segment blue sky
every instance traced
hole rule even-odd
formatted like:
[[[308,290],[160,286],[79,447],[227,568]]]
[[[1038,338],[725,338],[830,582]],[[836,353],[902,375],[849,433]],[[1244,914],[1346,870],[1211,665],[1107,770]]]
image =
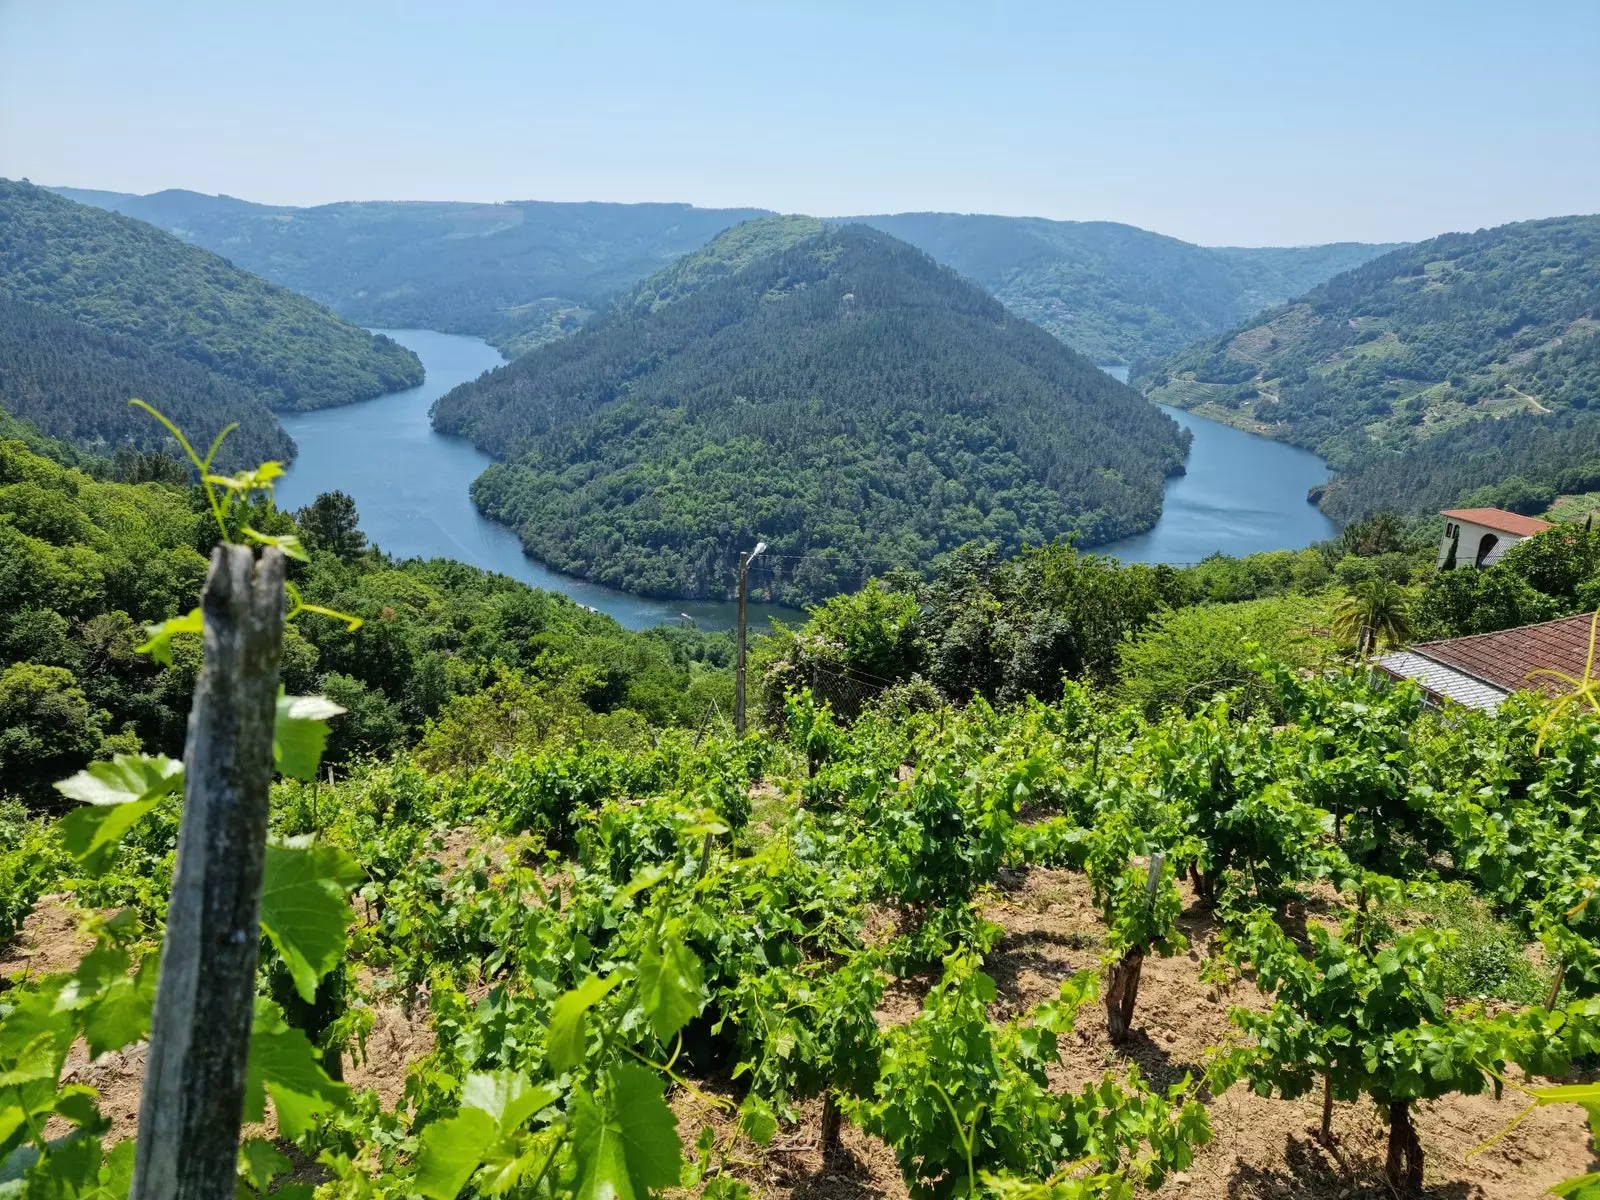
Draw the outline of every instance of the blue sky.
[[[494,3],[483,1],[0,0],[0,176],[145,193],[171,186],[297,205],[347,199],[682,200],[704,205],[751,205],[823,215],[933,209],[1124,221],[1204,244],[1294,244],[1346,239],[1398,240],[1540,216],[1600,210],[1600,4],[1597,0],[1281,3],[872,3]]]

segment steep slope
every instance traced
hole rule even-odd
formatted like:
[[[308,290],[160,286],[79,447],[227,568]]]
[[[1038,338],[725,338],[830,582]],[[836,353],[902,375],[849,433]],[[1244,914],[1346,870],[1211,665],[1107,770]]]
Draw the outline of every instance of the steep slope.
[[[1577,216],[1519,223],[1468,234],[1449,234],[1385,255],[1221,336],[1200,342],[1158,366],[1143,382],[1151,399],[1193,409],[1309,447],[1350,472],[1377,470],[1407,486],[1381,485],[1384,499],[1408,508],[1433,503],[1437,482],[1457,469],[1448,453],[1431,452],[1379,467],[1388,457],[1451,435],[1462,447],[1500,440],[1500,433],[1467,429],[1484,418],[1524,414],[1537,419],[1587,409],[1600,394],[1600,216]],[[1365,508],[1354,473],[1330,491],[1345,516]]]
[[[46,434],[101,456],[124,444],[142,451],[177,451],[167,432],[147,414],[128,405],[131,396],[143,399],[160,409],[203,449],[229,423],[240,425],[225,443],[217,464],[229,470],[271,459],[289,461],[295,453],[294,444],[270,412],[245,386],[173,355],[147,349],[130,338],[93,328],[35,305],[0,297],[0,407]]]
[[[305,208],[265,205],[177,190],[139,196],[62,188],[60,193],[152,222],[190,242],[225,255],[249,270],[314,298],[364,325],[394,328],[422,327],[483,336],[514,352],[570,331],[590,309],[737,223],[767,214],[759,209],[702,209],[683,204],[360,202]]]
[[[176,190],[144,196],[61,188],[60,193],[149,221],[371,326],[420,326],[484,336],[511,355],[571,332],[605,301],[734,224],[767,214],[757,209],[705,210],[682,205],[401,203],[346,203],[306,209],[264,205]],[[1127,363],[1167,355],[1394,247],[1348,243],[1300,248],[1204,248],[1125,225],[962,214],[915,213],[854,218],[917,246],[989,290],[1020,316],[1038,323],[1096,362]]]
[[[726,596],[733,585],[737,551],[764,537],[773,547],[761,577],[763,594],[788,601],[817,599],[891,567],[923,568],[939,553],[976,538],[1010,548],[1078,530],[1091,543],[1147,527],[1159,513],[1164,476],[1180,462],[1187,439],[1173,422],[1054,339],[909,245],[860,225],[817,227],[784,217],[731,230],[694,261],[672,266],[573,337],[548,345],[440,399],[435,424],[507,459],[480,478],[474,494],[485,514],[518,528],[528,552],[560,569],[634,590],[678,596]]]
[[[1384,253],[1394,246],[1352,243],[1298,248],[1205,248],[1123,224],[939,213],[860,217],[861,221],[921,248],[985,287],[1016,313],[1044,327],[1083,354],[1101,363],[1130,363],[1170,354],[1192,340],[1220,331],[1335,274]]]
[[[149,224],[71,200],[29,184],[0,180],[0,295],[37,304],[94,327],[129,337],[148,348],[181,357],[240,383],[273,409],[312,409],[345,403],[420,383],[423,372],[418,358],[400,345],[349,324],[304,297],[261,280],[216,255],[185,243]]]

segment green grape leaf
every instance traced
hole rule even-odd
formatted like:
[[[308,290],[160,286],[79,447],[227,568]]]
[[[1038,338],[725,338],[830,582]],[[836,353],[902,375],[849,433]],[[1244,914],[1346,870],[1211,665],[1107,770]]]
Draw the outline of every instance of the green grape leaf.
[[[741,1107],[739,1115],[739,1126],[750,1139],[761,1146],[769,1143],[777,1131],[777,1123],[776,1116],[769,1102],[752,1091]]]
[[[158,799],[182,788],[184,780],[184,763],[160,756],[117,754],[109,761],[96,762],[69,778],[55,783],[55,788],[68,798],[97,806],[113,806],[133,802]]]
[[[499,1136],[495,1120],[489,1113],[477,1108],[464,1108],[454,1117],[435,1122],[424,1129],[417,1158],[418,1169],[413,1184],[416,1191],[429,1200],[454,1200]]]
[[[241,529],[244,536],[258,543],[278,547],[287,557],[303,562],[310,562],[309,556],[304,549],[298,536],[293,534],[275,535],[264,534],[245,524]]]
[[[250,1047],[244,1111],[245,1122],[258,1122],[265,1118],[265,1097],[269,1094],[277,1114],[280,1135],[293,1140],[312,1129],[317,1116],[337,1110],[348,1096],[348,1087],[329,1079],[304,1033],[287,1025],[280,1009],[269,1000],[257,997]]]
[[[345,892],[361,880],[361,869],[347,853],[338,847],[296,839],[286,844],[267,846],[260,916],[261,927],[288,965],[297,993],[308,1003],[314,1002],[317,982],[342,960],[352,911]]]
[[[57,1002],[59,1006],[83,1009],[82,1030],[92,1059],[109,1050],[117,1050],[149,1035],[158,972],[155,955],[145,959],[136,974],[128,974],[129,961],[126,952],[119,949],[97,948],[83,957],[73,978],[63,989]]]
[[[326,721],[345,712],[344,708],[323,697],[299,697],[280,694],[277,700],[274,734],[275,767],[280,773],[307,781],[314,781],[328,735]]]
[[[10,1101],[0,1104],[0,1155],[4,1155],[8,1143],[17,1132],[22,1129],[29,1115],[28,1110],[21,1105]],[[4,1158],[0,1156],[0,1162],[5,1162]]]
[[[286,473],[280,461],[273,460],[262,463],[254,470],[243,470],[231,476],[205,475],[206,482],[247,496],[254,491],[271,491],[276,480]]]
[[[663,1098],[666,1089],[654,1073],[626,1062],[606,1075],[606,1101],[604,1107],[588,1092],[578,1092],[573,1109],[573,1150],[578,1166],[578,1195],[581,1200],[643,1200],[652,1188],[674,1187],[683,1169],[683,1147],[678,1140],[678,1120]]]
[[[106,1157],[105,1163],[100,1170],[97,1185],[82,1193],[80,1200],[126,1200],[130,1193],[135,1161],[136,1143],[133,1138],[124,1138],[117,1143]]]
[[[653,934],[640,954],[637,964],[639,1001],[658,1039],[667,1041],[701,1010],[705,1002],[700,959],[679,939],[666,939]]]
[[[57,825],[65,849],[93,875],[103,870],[116,843],[164,797],[182,789],[184,780],[183,763],[162,756],[116,755],[111,761],[93,763],[80,772],[53,785],[65,796],[83,802],[83,806],[67,814]]]
[[[239,1148],[239,1174],[248,1184],[259,1192],[265,1193],[276,1176],[290,1170],[292,1165],[289,1159],[278,1151],[270,1141],[264,1138],[249,1138]]]
[[[603,978],[590,974],[581,985],[558,998],[552,1008],[546,1036],[546,1053],[551,1066],[559,1072],[575,1068],[583,1060],[586,1038],[586,1012],[607,995],[623,978],[619,972]]]
[[[1600,1173],[1592,1173],[1555,1183],[1549,1189],[1550,1194],[1570,1200],[1600,1200]]]
[[[158,664],[169,666],[173,663],[171,642],[174,635],[182,633],[202,634],[203,630],[203,619],[201,609],[197,607],[183,616],[171,618],[163,622],[146,626],[147,640],[135,648],[136,652],[149,654]]]
[[[65,848],[91,875],[99,875],[108,864],[114,847],[127,832],[159,803],[153,800],[105,807],[85,806],[69,813],[56,825]]]
[[[67,1138],[51,1146],[49,1153],[42,1155],[27,1173],[27,1185],[17,1196],[77,1198],[93,1194],[99,1182],[102,1151],[98,1138],[76,1136]]]
[[[508,1135],[520,1128],[527,1120],[560,1097],[560,1090],[551,1085],[534,1086],[527,1075],[520,1071],[501,1070],[492,1072],[469,1074],[463,1087],[461,1107],[479,1109],[493,1117],[501,1134]]]

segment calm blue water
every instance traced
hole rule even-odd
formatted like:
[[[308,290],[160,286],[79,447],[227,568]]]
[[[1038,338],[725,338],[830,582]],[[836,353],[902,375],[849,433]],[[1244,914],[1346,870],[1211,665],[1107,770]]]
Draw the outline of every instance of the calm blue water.
[[[1308,489],[1330,478],[1327,463],[1309,452],[1164,405],[1162,410],[1194,433],[1186,475],[1171,478],[1166,485],[1162,516],[1150,531],[1095,548],[1095,552],[1115,555],[1125,561],[1176,564],[1195,563],[1216,552],[1237,556],[1277,549],[1299,549],[1337,534],[1337,526],[1305,498]]]
[[[466,440],[442,436],[431,427],[428,408],[444,392],[503,363],[499,353],[482,340],[424,330],[381,330],[417,353],[426,366],[427,380],[417,388],[349,406],[310,413],[283,414],[280,420],[299,445],[298,461],[278,487],[278,504],[291,510],[310,503],[318,493],[338,489],[354,496],[368,539],[398,557],[449,557],[568,595],[634,629],[676,621],[686,613],[703,629],[728,629],[735,620],[732,603],[650,600],[555,573],[524,554],[516,534],[481,517],[470,500],[470,483],[493,461]],[[1096,549],[1128,561],[1192,563],[1218,551],[1232,555],[1304,546],[1337,533],[1335,525],[1304,499],[1307,489],[1329,477],[1325,463],[1310,453],[1174,409],[1163,409],[1194,433],[1187,474],[1168,481],[1162,517],[1151,531]],[[751,627],[765,628],[768,615],[792,621],[802,615],[778,606],[751,604]],[[1127,367],[1106,368],[1125,381]]]
[[[516,533],[482,518],[471,502],[469,485],[493,460],[466,440],[439,435],[431,426],[428,409],[444,392],[503,363],[497,350],[478,339],[422,330],[380,330],[417,353],[426,367],[426,381],[417,388],[340,408],[281,415],[282,424],[299,445],[298,459],[276,490],[279,507],[294,509],[308,504],[322,491],[341,490],[354,497],[367,538],[396,557],[451,558],[568,595],[634,629],[678,621],[680,612],[690,615],[703,630],[731,628],[736,618],[733,603],[650,600],[555,573],[524,554]],[[750,604],[748,621],[753,629],[766,629],[769,615],[793,621],[804,615],[776,605]]]

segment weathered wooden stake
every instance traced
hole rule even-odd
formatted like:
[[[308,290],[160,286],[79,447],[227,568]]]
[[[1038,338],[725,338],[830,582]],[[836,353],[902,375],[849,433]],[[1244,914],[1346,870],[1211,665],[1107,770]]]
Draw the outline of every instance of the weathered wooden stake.
[[[183,815],[143,1089],[131,1200],[215,1200],[235,1196],[237,1157],[253,1011],[259,938],[259,912],[273,755],[273,732],[284,609],[284,555],[267,547],[258,562],[248,546],[217,546],[202,596],[204,659],[189,718]]]
[[[741,551],[739,562],[737,600],[735,732],[738,737],[744,736],[746,725],[746,619],[748,592],[748,575],[750,555]]]

